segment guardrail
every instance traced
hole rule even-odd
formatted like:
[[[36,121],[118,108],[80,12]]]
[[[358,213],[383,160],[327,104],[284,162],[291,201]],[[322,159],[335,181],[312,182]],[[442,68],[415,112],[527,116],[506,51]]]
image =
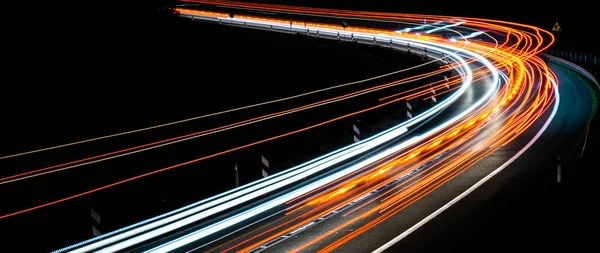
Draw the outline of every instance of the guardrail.
[[[547,54],[543,54],[541,55],[550,61],[558,64],[569,69],[581,74],[595,83],[598,88],[599,89],[600,89],[600,85],[599,83],[593,75],[581,67],[576,64],[561,58]]]
[[[371,35],[356,32],[351,36],[355,40],[366,44],[391,43],[387,46],[397,49],[406,43],[409,49],[412,42],[412,50],[418,49],[426,52],[438,54],[440,58],[447,57],[460,64],[457,68],[464,77],[463,86],[447,98],[426,111],[414,117],[380,133],[302,164],[215,196],[158,216],[53,252],[87,252],[101,250],[106,253],[124,250],[168,234],[187,226],[209,220],[210,218],[233,210],[270,195],[274,197],[228,217],[218,219],[213,223],[192,231],[188,231],[185,238],[158,245],[154,250],[171,250],[199,239],[203,239],[237,225],[249,226],[281,211],[269,213],[273,209],[316,189],[357,171],[363,167],[426,138],[449,126],[489,101],[496,89],[491,89],[469,108],[440,125],[421,134],[349,166],[303,186],[297,183],[307,178],[357,156],[366,154],[378,147],[391,144],[392,140],[406,133],[411,128],[433,116],[451,104],[466,91],[472,80],[472,72],[466,61],[457,54],[453,50],[477,59],[493,73],[494,85],[499,84],[498,74],[492,64],[481,56],[463,49],[446,46],[442,48],[431,42],[423,42],[407,39],[393,39],[385,36]],[[332,39],[341,39],[341,36],[349,37],[347,32],[327,28],[309,27],[266,21],[231,18],[214,18],[179,14],[194,19],[235,26],[242,26],[254,29],[264,29],[286,33],[305,32],[309,34],[316,34],[320,37]],[[289,189],[287,195],[275,195],[283,189]]]
[[[600,90],[600,85],[596,78],[590,73],[581,67],[576,64],[558,57],[547,54],[543,54],[541,55],[549,61],[557,64],[561,66],[574,71],[582,75],[590,80],[594,83],[595,83],[599,90]],[[583,145],[582,150],[580,154],[580,159],[582,158],[586,147],[587,141],[589,135],[589,131],[591,122],[588,122],[587,126],[586,127],[586,134]]]

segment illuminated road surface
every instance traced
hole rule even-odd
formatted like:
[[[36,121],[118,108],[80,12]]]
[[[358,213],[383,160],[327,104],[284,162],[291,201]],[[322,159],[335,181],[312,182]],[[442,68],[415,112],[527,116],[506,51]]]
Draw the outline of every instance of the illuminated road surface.
[[[179,209],[63,249],[57,252],[115,252],[128,250],[148,252],[192,251],[207,252],[328,252],[337,250],[345,252],[383,251],[398,242],[461,199],[525,154],[530,150],[541,150],[536,144],[555,118],[565,123],[564,103],[573,104],[574,84],[567,88],[560,86],[559,81],[570,80],[562,73],[558,77],[537,55],[554,43],[551,33],[530,26],[492,20],[441,16],[350,11],[204,0],[187,0],[183,2],[208,4],[210,11],[189,4],[176,9],[180,16],[200,21],[287,33],[295,33],[335,40],[353,41],[409,52],[440,64],[440,70],[411,77],[286,110],[263,115],[207,130],[58,165],[1,177],[0,184],[11,185],[73,170],[85,165],[169,145],[192,138],[196,138],[338,102],[357,96],[379,97],[376,104],[318,123],[259,140],[209,155],[182,162],[55,200],[0,214],[0,219],[6,219],[58,204],[138,179],[321,126],[337,120],[391,104],[419,99],[432,102],[432,107],[397,125],[376,135],[284,171]],[[376,92],[401,83],[444,73],[444,80],[389,96],[382,96]],[[370,21],[392,22],[396,28],[391,30],[362,27]],[[71,144],[5,156],[0,159],[10,159],[78,144]],[[331,23],[334,17],[349,21],[346,27]],[[279,13],[268,17],[255,15],[262,12]],[[580,116],[572,128],[582,125]],[[232,18],[228,10],[237,10]]]
[[[564,156],[571,152],[576,156],[580,155],[582,142],[573,141],[583,135],[589,117],[591,101],[590,91],[573,73],[554,64],[549,64],[560,82],[561,103],[554,118],[542,136],[520,158],[468,196],[402,240],[388,248],[386,252],[434,252],[442,250],[474,252],[479,251],[481,246],[504,242],[495,249],[508,251],[518,245],[527,248],[537,247],[539,243],[544,243],[552,237],[540,236],[554,233],[556,225],[555,216],[540,212],[540,217],[529,217],[536,213],[520,203],[512,203],[512,198],[506,199],[501,191],[508,190],[515,194],[519,194],[518,190],[529,189],[525,184],[531,183],[531,178],[543,178],[534,182],[547,181],[541,191],[549,191],[549,185],[556,185],[556,157],[560,155]],[[395,217],[385,224],[340,248],[340,252],[353,248],[363,251],[372,251],[371,246],[385,244],[400,233],[391,233],[385,230],[403,231],[428,215],[424,210],[432,210],[441,203],[447,203],[451,197],[447,192],[458,192],[471,182],[477,176],[478,171],[500,166],[511,152],[525,143],[528,136],[534,134],[533,129],[524,134],[523,138],[518,139],[487,157],[459,177],[427,196],[422,203],[416,203],[403,211],[402,215]],[[547,198],[556,205],[563,205],[557,196],[542,196],[526,193],[527,198],[520,200],[537,203],[535,198]],[[494,217],[500,213],[511,217],[524,215],[515,221],[505,217],[499,217],[504,221],[511,221],[503,226],[498,226],[501,222],[485,220]],[[530,221],[509,237],[498,236],[526,221]],[[557,234],[555,238],[565,240],[556,245],[548,246],[555,247],[567,246],[578,248]],[[477,224],[471,215],[483,216],[474,219],[484,220],[483,224]],[[527,236],[534,230],[538,236],[534,238]],[[478,233],[484,233],[475,238],[468,237]],[[481,238],[485,238],[484,241],[470,243]],[[548,232],[537,230],[551,228]],[[489,203],[503,199],[501,203]],[[431,243],[423,245],[425,239]],[[481,230],[480,226],[490,226]],[[494,208],[501,208],[499,213]],[[487,231],[498,231],[491,234]],[[544,210],[543,206],[536,210]]]

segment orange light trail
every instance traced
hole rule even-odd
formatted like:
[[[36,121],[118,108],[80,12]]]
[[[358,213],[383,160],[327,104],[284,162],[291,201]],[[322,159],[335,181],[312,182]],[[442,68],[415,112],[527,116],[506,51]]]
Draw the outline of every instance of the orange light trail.
[[[142,178],[155,174],[194,163],[242,149],[285,137],[301,132],[305,131],[349,117],[373,110],[403,100],[404,96],[396,99],[357,111],[350,113],[306,127],[286,133],[237,147],[188,161],[153,171],[109,184],[90,190],[54,201],[32,207],[0,216],[0,220],[6,218],[35,210],[60,203],[96,192],[119,185]]]
[[[434,71],[426,73],[420,74],[384,84],[371,87],[339,96],[323,100],[294,108],[264,115],[248,119],[214,128],[154,142],[136,146],[86,158],[47,167],[0,178],[0,184],[2,184],[16,181],[17,178],[31,178],[31,174],[36,174],[52,170],[60,171],[65,170],[60,168],[76,164],[85,165],[91,164],[93,160],[104,158],[99,161],[104,161],[112,158],[105,158],[128,152],[142,149],[145,151],[154,146],[161,147],[179,140],[184,141],[191,138],[205,136],[214,133],[225,131],[239,126],[243,126],[264,120],[316,107],[316,106],[339,101],[356,96],[368,93],[368,92],[395,86],[400,84],[404,84],[427,77],[433,76],[440,73],[440,71]],[[414,89],[419,89],[427,86],[421,86]],[[113,158],[121,157],[120,155]]]
[[[377,217],[321,249],[320,252],[329,252],[340,247],[345,243],[394,215],[463,172],[499,148],[511,142],[543,116],[554,102],[555,96],[550,80],[557,79],[545,63],[536,55],[549,47],[554,41],[554,37],[548,32],[532,26],[503,21],[474,18],[462,18],[470,28],[491,30],[505,34],[505,40],[499,44],[471,40],[462,47],[492,59],[497,67],[506,74],[507,82],[493,101],[480,111],[465,118],[463,123],[447,129],[445,133],[385,163],[369,168],[370,172],[357,174],[354,178],[346,178],[328,186],[328,190],[322,191],[312,196],[308,195],[298,200],[307,203],[296,208],[287,215],[294,215],[302,210],[317,207],[321,210],[331,202],[338,206],[352,201],[354,196],[360,196],[389,182],[447,150],[451,150],[454,155],[443,158],[429,166],[427,170],[418,173],[423,177],[416,180],[403,182],[387,193],[362,204],[345,214],[345,216],[358,211],[379,199],[379,203],[335,228],[328,231],[296,248],[294,252],[301,251],[371,215],[378,215]],[[296,7],[265,4],[255,4],[227,1],[186,0],[186,2],[217,3],[223,6],[259,9],[303,15],[319,15],[358,18],[383,19],[393,21],[419,21],[425,18],[435,22],[455,17],[411,14],[400,14],[377,12],[349,11],[302,7]],[[269,241],[285,233],[276,229],[269,229],[261,234],[261,239],[257,241],[247,241],[227,249],[244,252]],[[345,30],[387,34],[389,36],[415,36],[407,33],[398,34],[378,29],[362,29],[348,26]],[[440,80],[440,84],[432,84],[432,89],[436,90],[436,95],[443,94],[445,84]],[[421,35],[420,39],[431,40],[441,43],[451,43],[433,35],[425,36]],[[379,99],[384,100],[405,94],[402,92]],[[306,218],[294,227],[308,223],[312,219]],[[477,72],[481,80],[489,74]],[[334,25],[323,25],[322,27],[337,29]],[[318,217],[326,212],[320,212],[311,218]],[[279,22],[275,18],[264,21]],[[428,94],[429,88],[419,93]],[[415,163],[410,161],[422,161]]]
[[[410,176],[393,187],[344,213],[343,223],[304,242],[291,252],[305,251],[310,247],[320,247],[319,252],[331,252],[365,232],[387,220],[467,170],[490,154],[517,138],[543,116],[554,102],[556,95],[551,81],[557,78],[544,62],[536,55],[550,46],[554,41],[552,34],[536,27],[509,22],[474,18],[460,18],[466,21],[464,25],[476,30],[485,29],[505,34],[505,39],[501,44],[467,39],[452,42],[433,34],[396,33],[388,30],[347,26],[346,31],[352,31],[428,41],[444,44],[459,44],[463,48],[492,60],[494,65],[506,77],[506,81],[489,103],[464,116],[458,121],[440,130],[428,139],[411,145],[357,171],[285,203],[290,206],[285,215],[251,230],[246,230],[239,236],[213,248],[209,251],[235,252],[246,252],[299,228],[387,184],[427,164],[425,168]],[[1,219],[55,204],[161,172],[287,136],[400,101],[422,97],[427,100],[431,91],[436,90],[436,96],[453,90],[458,87],[447,89],[444,85],[459,84],[459,77],[453,76],[447,84],[443,80],[378,99],[379,102],[393,98],[386,102],[279,135],[133,177],[51,202],[1,216]],[[224,1],[200,0],[183,0],[187,2],[211,4],[239,8],[248,8],[306,15],[319,15],[386,20],[410,23],[426,18],[433,21],[441,21],[456,17],[412,14],[399,14],[379,12],[350,11]],[[177,8],[180,13],[227,18],[227,13],[211,12]],[[279,19],[238,15],[246,19],[302,25],[306,23]],[[444,68],[458,67],[455,62],[436,71],[407,78],[406,81],[445,72]],[[483,80],[489,77],[490,73],[479,67],[473,76],[475,80]],[[317,27],[340,30],[339,26],[329,24],[307,23],[312,27]],[[320,245],[326,238],[334,240],[328,245]],[[351,93],[330,99],[343,98],[357,93]],[[477,63],[475,58],[466,60],[469,63]],[[402,80],[377,86],[392,85]],[[351,232],[347,233],[341,231],[350,227]]]

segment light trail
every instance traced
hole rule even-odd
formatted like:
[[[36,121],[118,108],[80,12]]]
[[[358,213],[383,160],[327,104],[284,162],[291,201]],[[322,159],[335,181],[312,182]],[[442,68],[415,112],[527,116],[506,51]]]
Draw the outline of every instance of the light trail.
[[[511,116],[504,120],[512,123],[500,124],[496,124],[502,128],[496,130],[496,134],[490,136],[483,146],[488,146],[496,148],[503,145],[517,137],[517,134],[527,128],[541,116],[552,103],[554,97],[552,93],[539,93],[534,97],[529,97],[534,93],[531,85],[534,81],[530,76],[536,75],[534,68],[549,72],[546,65],[538,61],[532,56],[538,52],[544,43],[542,43],[540,32],[536,29],[536,35],[529,37],[533,34],[527,32],[521,33],[516,37],[521,47],[513,46],[500,48],[501,53],[490,55],[493,58],[498,60],[508,74],[508,84],[513,84],[511,88],[507,90],[503,98],[499,101],[499,105],[503,107],[516,106],[512,113],[504,111]],[[442,181],[446,181],[451,179],[494,150],[494,149],[477,155],[467,156],[471,159],[462,158],[446,168],[447,173],[436,175],[448,175]],[[322,250],[327,252],[338,247],[343,241],[339,241]],[[513,98],[520,97],[516,94],[520,94],[527,98],[521,99],[522,104],[517,104]],[[480,52],[481,44],[472,43],[474,52]],[[481,118],[484,119],[488,117],[491,111],[481,112]],[[411,199],[411,203],[426,195],[422,193]],[[517,30],[507,29],[507,34],[518,34]],[[423,188],[430,192],[442,183],[437,183],[435,187]],[[527,93],[523,93],[523,86],[529,85]],[[493,111],[496,116],[499,115],[497,110],[500,106],[496,106]],[[365,229],[354,232],[355,236],[365,231]],[[250,250],[253,246],[249,246],[241,251]],[[526,62],[529,69],[525,68],[522,62]],[[325,237],[320,237],[312,241],[319,241]],[[523,78],[523,73],[527,73],[527,77]],[[512,67],[515,63],[521,66]],[[505,57],[508,55],[515,55],[512,57]],[[354,185],[356,183],[350,182],[348,184]],[[383,217],[379,222],[386,220]],[[526,112],[519,114],[513,112]],[[531,63],[538,66],[532,67]],[[506,103],[513,100],[512,104]],[[552,43],[553,39],[545,47]],[[468,124],[472,126],[472,120]],[[454,131],[451,133],[456,133],[459,131]],[[409,206],[405,202],[404,206]],[[348,241],[348,236],[344,240]],[[545,86],[541,83],[540,87]],[[253,245],[258,246],[260,243]],[[533,42],[537,39],[537,43]],[[394,210],[402,210],[397,208]]]
[[[62,171],[109,160],[141,152],[188,140],[231,129],[276,117],[330,103],[349,98],[412,81],[421,79],[441,72],[441,71],[411,77],[395,82],[366,89],[346,95],[281,112],[267,115],[220,127],[178,137],[138,146],[104,154],[36,170],[5,177],[0,179],[0,185],[19,181]],[[0,219],[52,205],[83,196],[102,190],[158,173],[192,163],[200,161],[237,150],[282,137],[314,128],[314,125],[288,134],[281,135],[276,138],[271,138],[228,150],[189,161],[146,173],[109,184],[54,201],[0,216]],[[341,119],[355,114],[350,114],[327,121],[327,123]],[[405,99],[408,97],[402,97],[391,102],[395,102],[401,99]],[[431,63],[436,61],[432,61],[418,66]],[[380,106],[370,108],[370,110],[380,107]],[[324,124],[318,124],[315,126],[320,126]],[[386,102],[384,105],[391,104]]]
[[[107,135],[59,145],[33,150],[8,155],[0,156],[0,160],[27,155],[47,151],[78,145],[121,136],[132,134],[179,124],[197,120],[230,113],[244,110],[267,105],[305,97],[311,95],[354,85],[394,75],[421,67],[432,63],[432,61],[384,74],[360,80],[324,88],[291,96],[268,101],[257,103],[250,105],[234,108],[189,118],[172,122],[157,125],[133,130]]]
[[[523,154],[528,148],[532,146],[537,139],[538,139],[548,126],[557,112],[560,99],[557,83],[555,82],[555,78],[550,78],[551,81],[554,87],[554,91],[556,95],[556,99],[551,116],[547,119],[542,128],[538,131],[533,139],[515,155],[505,163],[471,187],[431,214],[390,241],[373,251],[373,253],[380,253],[384,251],[407,236],[414,231],[441,213],[466,196],[508,166]]]
[[[372,227],[382,222],[386,219],[394,215],[400,211],[407,206],[414,202],[441,185],[443,183],[437,183],[435,187],[428,189],[424,189],[426,193],[422,193],[411,199],[407,199],[408,195],[396,196],[391,200],[385,201],[381,204],[379,209],[379,213],[382,213],[392,206],[395,209],[391,209],[382,216],[369,223],[369,224],[364,226],[359,230],[357,230],[332,244],[320,251],[321,252],[328,252],[340,246],[354,237]],[[463,171],[473,164],[482,157],[492,152],[493,151],[487,151],[483,154],[481,154],[477,157],[472,157],[468,161],[467,159],[455,161],[456,166],[462,165],[459,163],[466,163],[462,166],[462,170],[452,171],[453,174],[446,179],[444,179],[444,183],[450,179],[455,175]],[[438,176],[430,179],[431,180],[439,178]],[[510,141],[509,139],[504,141]],[[416,192],[416,189],[412,190]]]
[[[106,161],[174,144],[230,130],[249,125],[314,108],[350,99],[377,91],[420,80],[433,76],[443,71],[433,71],[435,72],[426,73],[402,79],[382,85],[379,85],[353,92],[343,95],[327,99],[290,109],[264,115],[234,123],[185,135],[136,146],[95,156],[34,170],[0,178],[0,185],[19,181],[84,166]],[[414,88],[414,90],[425,88],[425,86]],[[416,98],[420,95],[416,93]]]
[[[461,21],[451,24],[439,27],[429,30],[425,31],[425,33],[430,34],[428,33],[433,33],[439,31],[444,30],[451,27],[459,26],[465,23],[464,21]],[[464,38],[466,38],[465,36]]]
[[[312,104],[283,111],[269,114],[219,127],[185,135],[145,144],[119,150],[60,164],[46,167],[12,175],[0,178],[0,185],[19,181],[53,173],[72,169],[118,158],[182,142],[252,124],[275,118],[297,112],[340,101],[379,90],[379,88],[371,88],[330,99],[317,102]],[[114,137],[119,135],[123,135],[181,123],[189,121],[218,115],[283,101],[301,97],[333,89],[368,81],[398,73],[430,64],[437,60],[433,60],[416,66],[371,78],[305,93],[284,98],[215,113],[161,125],[131,131],[103,137],[99,137],[100,139]],[[418,80],[425,78],[429,74],[423,74],[419,79],[418,76],[403,79],[394,85],[387,85],[386,88],[392,87],[396,85]],[[81,143],[100,140],[96,138],[68,144],[51,147],[47,149],[31,151],[34,153]],[[227,17],[226,13],[213,13],[220,17]],[[25,152],[14,156],[24,155],[31,152]],[[429,76],[436,75],[433,71]],[[316,24],[317,28],[323,26]],[[452,82],[457,84],[458,80]],[[330,30],[322,28],[321,30]]]
[[[357,163],[340,169],[331,174],[228,217],[223,218],[145,251],[150,252],[168,252],[186,246],[229,229],[234,229],[228,236],[243,230],[247,232],[212,250],[237,251],[245,252],[261,247],[290,233],[299,233],[319,219],[352,203],[357,203],[368,197],[372,199],[346,213],[343,223],[299,245],[294,251],[306,250],[310,247],[321,247],[320,252],[330,252],[393,216],[470,168],[474,164],[517,137],[541,118],[558,96],[552,71],[535,55],[546,48],[554,41],[550,33],[550,42],[545,42],[543,36],[544,31],[534,27],[507,22],[462,17],[468,27],[504,33],[507,38],[502,44],[463,40],[460,47],[455,47],[458,42],[429,35],[415,35],[382,30],[347,27],[344,32],[351,31],[354,38],[364,43],[383,41],[389,41],[419,49],[428,49],[451,56],[457,62],[451,66],[462,68],[464,84],[446,100],[440,103],[453,103],[477,77],[484,78],[490,74],[494,88],[489,88],[486,94],[465,111],[425,133],[390,147]],[[58,251],[86,252],[99,249],[103,252],[114,252],[149,241],[159,236],[196,223],[206,217],[251,201],[257,196],[280,189],[306,174],[295,174],[284,179],[277,177],[264,179],[250,186],[266,185],[248,193],[238,193],[241,198],[227,197],[238,191],[231,191],[202,202],[206,206],[197,210],[185,209],[185,215],[175,212],[133,226],[115,233]],[[191,2],[216,3],[232,7],[266,9],[300,14],[312,14],[411,21],[426,18],[439,21],[454,18],[441,16],[342,11],[322,9],[219,1],[189,1]],[[232,25],[236,22],[251,23],[301,31],[302,27],[295,27],[285,20],[254,18],[245,15],[231,19],[221,14],[210,15],[206,12],[179,8],[183,15],[202,15],[210,17],[215,21],[226,20]],[[414,118],[375,137],[324,157],[353,157],[359,146],[370,144],[392,131],[404,132],[418,121]],[[288,209],[286,215],[273,222],[274,226],[262,226],[254,231],[250,225],[270,219],[272,215],[250,222],[256,215],[277,214]],[[332,25],[309,24],[306,30],[323,31],[323,36],[332,31],[342,32],[340,28]],[[473,72],[469,64],[481,64],[487,68],[484,72]],[[324,247],[316,244],[330,238],[334,241]],[[350,226],[357,227],[348,233],[336,233]],[[217,243],[213,240],[197,247],[204,247]],[[304,167],[321,160],[317,159],[298,167]],[[250,224],[239,229],[233,228],[238,224]],[[382,191],[380,196],[371,195],[375,191]],[[421,119],[428,113],[436,114],[431,108]],[[383,104],[403,99],[397,98]],[[529,29],[535,32],[519,30]]]
[[[227,219],[221,223],[217,223],[214,225],[202,230],[200,230],[179,239],[155,248],[150,252],[166,252],[182,246],[211,234],[219,231],[234,224],[238,223],[253,216],[257,213],[263,212],[304,194],[304,192],[299,193],[295,191],[295,194],[288,194],[277,199],[276,202],[269,202],[258,207],[250,210],[240,215]],[[120,243],[110,247],[106,248],[107,252],[114,252],[149,239],[150,237],[155,236],[156,233],[150,235],[138,237],[130,239],[124,243]],[[181,221],[183,224],[174,224],[173,227],[180,227],[185,224],[189,224],[198,220],[194,218],[190,221]],[[304,191],[309,191],[316,187],[316,188],[321,187],[310,184]],[[355,170],[371,163],[371,159],[367,159],[368,163],[364,165],[360,164],[353,170]],[[469,83],[473,76],[467,68],[468,75],[467,79]],[[494,69],[489,62],[487,62],[488,67],[492,70]],[[343,171],[341,175],[345,175],[351,172],[347,171]],[[380,155],[386,152],[379,154],[374,161],[380,159]],[[171,230],[167,229],[163,232],[158,232],[159,234],[167,232]],[[321,185],[327,184],[329,182],[323,182]],[[466,64],[463,59],[458,59],[464,63]],[[495,76],[495,80],[497,80],[497,72]],[[481,56],[480,60],[485,61]],[[447,124],[452,123],[450,120]],[[470,52],[463,52],[468,54]],[[417,42],[416,45],[420,45]],[[473,57],[477,57],[475,54]]]
[[[460,91],[453,95],[447,100],[444,101],[440,103],[438,108],[435,108],[435,110],[430,110],[416,118],[414,118],[406,123],[404,127],[418,123],[421,120],[425,118],[428,116],[433,114],[441,108],[448,105],[460,95],[468,86],[469,85],[465,85],[461,93]],[[126,247],[131,245],[131,242],[139,242],[140,238],[135,241],[130,241],[126,243],[119,245],[119,247]],[[470,83],[471,75],[470,71],[467,67],[465,70],[468,72],[467,79],[466,83]],[[454,55],[454,52],[438,49],[448,55]],[[458,57],[457,61],[462,61],[464,66],[466,66],[466,62]],[[420,44],[416,42],[415,46],[420,46]],[[382,105],[384,105],[390,102],[387,102]],[[127,237],[126,235],[125,238]]]

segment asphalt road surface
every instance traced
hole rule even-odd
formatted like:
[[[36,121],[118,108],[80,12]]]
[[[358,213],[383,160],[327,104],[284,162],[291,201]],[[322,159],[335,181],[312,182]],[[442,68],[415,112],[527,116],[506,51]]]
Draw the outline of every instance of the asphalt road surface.
[[[458,252],[503,251],[533,250],[537,252],[551,250],[583,251],[593,243],[593,233],[586,233],[583,229],[593,216],[594,211],[590,206],[593,201],[592,179],[578,178],[576,182],[570,171],[578,170],[573,159],[579,159],[582,143],[577,141],[583,135],[590,111],[591,99],[589,91],[571,72],[563,68],[549,64],[558,77],[561,101],[554,119],[539,140],[513,163],[469,195],[384,252],[438,252],[443,251]],[[340,252],[357,249],[357,252],[372,250],[372,247],[360,247],[364,244],[371,245],[383,244],[403,231],[401,224],[417,222],[423,215],[416,210],[412,213],[399,214],[395,224],[377,228],[375,232],[340,248]],[[483,160],[460,177],[455,178],[446,189],[440,188],[421,203],[414,206],[440,205],[447,202],[442,196],[458,192],[469,183],[469,178],[481,168],[496,167],[503,162],[498,157],[512,148],[505,147]],[[557,158],[561,154],[563,173],[562,183],[557,183]],[[566,190],[566,185],[578,184],[575,190]],[[514,146],[523,144],[517,139]]]
[[[480,250],[481,242],[472,243],[469,238],[450,240],[446,234],[451,234],[450,239],[462,235],[462,224],[473,224],[469,214],[488,211],[496,218],[504,212],[498,210],[518,209],[520,204],[489,201],[492,197],[501,197],[513,194],[519,189],[524,190],[524,194],[532,194],[522,187],[531,184],[531,179],[543,178],[549,184],[556,182],[556,156],[562,155],[563,165],[568,166],[571,159],[578,157],[582,142],[575,142],[585,128],[590,111],[591,100],[588,89],[566,70],[556,66],[552,66],[558,77],[560,84],[561,102],[555,118],[544,133],[530,149],[498,175],[441,215],[386,251],[428,252],[439,251],[452,240],[457,250],[463,250],[463,245],[472,246],[472,250]],[[514,141],[488,156],[464,172],[390,218],[380,223],[337,248],[335,252],[367,252],[375,250],[389,241],[447,203],[504,163],[527,144],[539,130],[550,113],[549,109],[541,119]],[[300,249],[304,252],[315,252],[320,250],[353,231],[377,217],[370,217],[349,225],[342,225],[361,215],[360,211],[351,211],[357,206],[385,193],[383,189],[355,203],[335,209],[335,213],[308,223],[303,229],[295,230],[283,237],[264,243],[260,252],[288,252]],[[229,249],[238,243],[243,243],[261,233],[269,231],[296,219],[304,219],[309,211],[274,218],[253,228],[246,230],[238,235],[225,240],[223,245],[196,249],[200,251],[220,251]],[[500,227],[497,232],[504,231],[504,236],[492,235],[481,241],[499,244],[501,239],[507,250],[523,243],[519,239],[528,240],[531,236],[512,236],[509,232],[519,229],[519,225],[528,227],[530,232],[544,230],[544,226],[530,227],[524,218],[522,223],[515,224],[511,227]],[[376,200],[362,207],[364,211],[376,206]],[[391,183],[389,190],[403,181]],[[303,245],[315,240],[319,240],[307,247]],[[557,217],[550,217],[549,227]],[[457,101],[458,108],[466,100]],[[332,235],[329,231],[335,231]],[[455,109],[451,107],[448,111]]]

